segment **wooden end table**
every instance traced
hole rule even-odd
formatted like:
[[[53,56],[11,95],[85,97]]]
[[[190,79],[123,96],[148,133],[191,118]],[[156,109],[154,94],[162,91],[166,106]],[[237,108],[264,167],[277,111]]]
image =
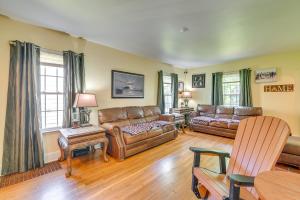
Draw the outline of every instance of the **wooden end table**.
[[[255,188],[261,200],[296,200],[300,199],[300,174],[290,172],[280,171],[268,171],[260,174],[256,176],[254,183]]]
[[[91,126],[89,127],[79,128],[75,129],[69,128],[64,129],[60,129],[60,135],[58,139],[58,144],[60,148],[61,154],[59,161],[61,161],[65,159],[65,155],[66,153],[67,161],[67,168],[66,177],[70,177],[72,170],[71,164],[72,154],[72,150],[84,148],[91,146],[94,152],[95,151],[94,146],[95,145],[99,144],[103,144],[103,151],[104,161],[107,162],[108,160],[106,153],[108,145],[108,140],[106,136],[105,135],[105,130],[102,128],[98,126]]]

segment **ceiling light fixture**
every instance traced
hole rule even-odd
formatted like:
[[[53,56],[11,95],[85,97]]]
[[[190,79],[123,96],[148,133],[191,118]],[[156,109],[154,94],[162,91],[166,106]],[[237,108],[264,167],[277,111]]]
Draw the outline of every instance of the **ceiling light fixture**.
[[[181,28],[180,31],[182,33],[189,31],[189,28],[184,26],[184,27]]]

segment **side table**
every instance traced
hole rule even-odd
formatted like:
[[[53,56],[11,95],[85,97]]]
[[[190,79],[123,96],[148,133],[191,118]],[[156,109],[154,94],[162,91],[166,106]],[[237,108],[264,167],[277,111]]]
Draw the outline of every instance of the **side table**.
[[[189,117],[190,113],[194,111],[194,108],[188,107],[180,107],[178,108],[170,108],[170,113],[176,113],[181,114],[185,116],[185,125],[187,125],[188,127],[189,123]]]
[[[103,144],[103,151],[104,161],[107,162],[108,160],[106,153],[108,145],[108,140],[105,135],[105,130],[102,128],[98,126],[90,126],[92,127],[88,127],[73,129],[72,128],[60,129],[60,135],[58,139],[58,144],[60,148],[61,154],[61,156],[59,160],[61,161],[65,159],[65,155],[66,153],[67,161],[67,168],[66,177],[69,177],[71,175],[72,169],[71,165],[72,153],[73,150],[83,148],[90,146],[91,146],[94,152],[94,145],[99,144]]]

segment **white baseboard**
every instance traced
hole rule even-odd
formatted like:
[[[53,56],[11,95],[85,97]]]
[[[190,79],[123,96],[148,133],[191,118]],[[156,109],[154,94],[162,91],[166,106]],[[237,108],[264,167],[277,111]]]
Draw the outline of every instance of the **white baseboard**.
[[[57,152],[52,152],[45,154],[45,155],[44,159],[45,163],[54,162],[52,161],[57,161],[59,159],[60,155],[60,151],[55,151]]]

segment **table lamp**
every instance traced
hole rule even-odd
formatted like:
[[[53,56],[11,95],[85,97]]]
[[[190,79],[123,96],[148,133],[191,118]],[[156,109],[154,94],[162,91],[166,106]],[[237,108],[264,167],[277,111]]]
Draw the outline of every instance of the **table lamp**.
[[[78,108],[84,108],[80,110],[80,116],[81,122],[80,126],[82,127],[93,126],[89,123],[90,119],[90,116],[91,110],[86,109],[86,108],[91,107],[97,107],[96,95],[95,94],[87,93],[77,93],[75,99],[73,106],[73,107]]]
[[[185,99],[184,100],[184,106],[187,107],[188,107],[189,99],[192,98],[192,92],[190,91],[183,91],[181,95],[181,98]]]

